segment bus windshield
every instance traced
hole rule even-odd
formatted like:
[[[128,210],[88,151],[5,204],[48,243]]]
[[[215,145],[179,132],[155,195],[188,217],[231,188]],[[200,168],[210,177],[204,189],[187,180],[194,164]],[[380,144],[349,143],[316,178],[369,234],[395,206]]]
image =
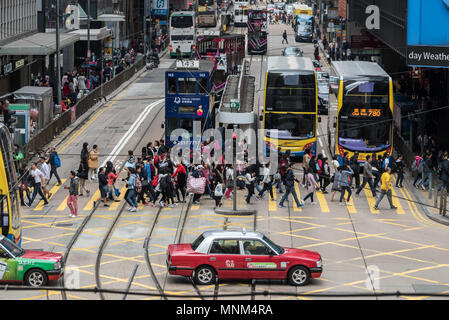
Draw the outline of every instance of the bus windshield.
[[[267,130],[267,135],[275,138],[273,130],[278,129],[278,139],[299,140],[309,139],[315,137],[315,120],[316,116],[309,114],[290,114],[266,113],[265,126]]]
[[[296,72],[289,72],[270,72],[267,79],[266,102],[266,110],[271,111],[282,111],[305,112],[316,112],[315,75],[312,73],[303,74]]]
[[[344,81],[344,87],[342,107],[339,116],[339,144],[350,150],[366,152],[376,152],[381,151],[391,145],[391,137],[392,115],[389,105],[389,96],[388,94],[389,84],[387,79],[380,80],[366,79],[357,79]]]
[[[172,16],[171,21],[171,26],[175,28],[188,28],[193,26],[193,17],[191,16]]]

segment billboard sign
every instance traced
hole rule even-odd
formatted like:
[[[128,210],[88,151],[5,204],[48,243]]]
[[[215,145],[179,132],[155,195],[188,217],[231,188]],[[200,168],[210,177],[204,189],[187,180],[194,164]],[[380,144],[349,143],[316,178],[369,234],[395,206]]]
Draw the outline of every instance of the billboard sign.
[[[449,21],[449,0],[408,0],[407,31],[407,63],[409,66],[438,67],[449,67],[449,30],[447,27],[447,21]]]
[[[153,15],[157,15],[164,16],[168,15],[168,6],[167,4],[168,0],[154,0],[153,3]]]

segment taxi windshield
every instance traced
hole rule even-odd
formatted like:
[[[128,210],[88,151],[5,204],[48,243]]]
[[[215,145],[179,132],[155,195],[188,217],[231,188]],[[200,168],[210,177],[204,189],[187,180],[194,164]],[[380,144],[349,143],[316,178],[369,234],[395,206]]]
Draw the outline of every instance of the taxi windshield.
[[[2,238],[0,241],[0,247],[3,247],[11,253],[16,257],[22,256],[25,252],[25,250],[19,247],[14,243],[8,239],[6,238]]]
[[[281,247],[279,246],[274,243],[269,239],[265,236],[264,235],[263,239],[269,246],[275,250],[277,254],[282,254],[286,251]]]

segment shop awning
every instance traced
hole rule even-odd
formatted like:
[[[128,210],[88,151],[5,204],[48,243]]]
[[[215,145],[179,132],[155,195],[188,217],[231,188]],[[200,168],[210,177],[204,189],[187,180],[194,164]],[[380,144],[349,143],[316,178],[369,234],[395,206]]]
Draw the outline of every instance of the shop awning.
[[[56,52],[56,33],[50,32],[52,33],[37,33],[17,40],[0,47],[0,55],[40,55],[44,56],[52,54]],[[65,33],[60,33],[60,48],[62,49],[74,43],[80,39],[80,36],[77,34]]]
[[[96,21],[115,22],[122,22],[126,21],[124,15],[114,14],[102,14],[97,17]]]
[[[90,29],[90,40],[92,41],[96,41],[105,39],[105,38],[113,36],[113,34],[112,30],[105,27],[104,28],[98,29]],[[88,39],[88,34],[87,36],[88,30],[86,29],[80,29],[69,32],[71,34],[75,34],[80,36],[80,40],[85,41],[89,40]]]

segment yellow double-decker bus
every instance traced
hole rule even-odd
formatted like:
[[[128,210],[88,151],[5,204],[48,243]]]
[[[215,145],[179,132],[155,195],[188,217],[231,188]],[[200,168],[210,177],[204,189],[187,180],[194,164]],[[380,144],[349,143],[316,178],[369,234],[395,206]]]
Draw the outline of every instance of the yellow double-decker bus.
[[[304,151],[308,148],[316,155],[317,127],[318,118],[317,113],[318,98],[317,95],[317,79],[315,70],[311,59],[303,57],[279,56],[269,56],[265,84],[265,91],[263,117],[263,127],[265,130],[265,139],[267,148],[274,150],[280,147],[282,152],[290,150],[292,156],[301,157],[304,155]],[[278,138],[276,140],[273,132],[277,129]]]
[[[340,160],[344,153],[348,152],[349,157],[353,156],[355,152],[359,152],[358,161],[364,163],[367,155],[391,154],[393,145],[393,88],[392,79],[377,63],[364,61],[333,61],[331,67],[331,86],[336,94],[338,103],[337,108],[329,108],[328,127],[328,140],[331,154],[336,154]]]
[[[7,127],[2,123],[0,123],[0,146],[1,150],[0,157],[0,220],[1,234],[15,242],[16,244],[21,245],[21,208],[19,204],[17,190],[18,187],[15,166],[12,158],[13,151],[11,135]]]

